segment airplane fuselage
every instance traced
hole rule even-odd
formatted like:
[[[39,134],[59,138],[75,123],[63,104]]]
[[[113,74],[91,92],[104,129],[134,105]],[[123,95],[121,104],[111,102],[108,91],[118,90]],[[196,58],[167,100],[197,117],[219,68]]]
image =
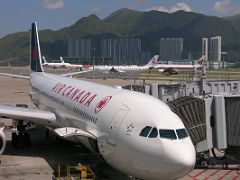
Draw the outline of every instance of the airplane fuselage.
[[[80,80],[76,80],[56,75],[39,72],[35,72],[30,75],[31,92],[30,92],[33,102],[41,109],[54,112],[58,118],[58,122],[54,124],[45,125],[52,129],[64,127],[70,127],[82,129],[94,137],[92,138],[75,137],[90,149],[99,151],[107,163],[126,174],[143,179],[174,179],[183,176],[193,168],[195,161],[195,151],[193,145],[189,136],[183,138],[177,137],[177,130],[181,129],[185,129],[183,123],[176,114],[171,111],[167,105],[159,100],[144,94],[132,91],[107,86]],[[147,126],[154,128],[158,131],[154,138],[140,136],[141,131]],[[176,139],[160,138],[159,132],[162,130],[170,130],[175,133]],[[94,142],[96,146],[91,143]]]
[[[162,72],[166,69],[172,68],[173,69],[177,71],[177,72],[186,71],[191,71],[200,70],[202,66],[200,65],[185,65],[177,64],[179,65],[173,64],[174,65],[168,64],[158,64],[154,66],[152,66],[152,69],[156,69],[160,72]]]
[[[49,62],[45,63],[44,62],[43,66],[46,66],[54,68],[68,68],[72,69],[70,68],[74,69],[79,68],[79,69],[83,68],[83,65],[73,64],[63,62],[65,63],[63,63],[59,62],[61,63],[47,63]]]
[[[93,66],[92,66],[87,69],[92,70],[94,69],[96,71],[105,71],[120,72],[133,72],[138,71],[142,72],[140,71],[145,71],[149,70],[150,66],[144,65],[146,66],[129,65],[131,66],[117,66],[119,65],[113,66],[101,65],[97,65],[96,67],[95,65],[93,69]]]

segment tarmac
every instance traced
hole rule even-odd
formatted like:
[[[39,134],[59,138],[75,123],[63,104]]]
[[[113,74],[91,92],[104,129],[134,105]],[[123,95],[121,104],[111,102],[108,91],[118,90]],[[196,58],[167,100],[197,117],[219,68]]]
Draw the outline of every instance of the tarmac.
[[[0,123],[6,125],[5,132],[7,139],[7,144],[5,152],[0,157],[0,179],[15,180],[23,180],[28,179],[33,180],[44,179],[48,180],[58,176],[58,168],[60,164],[62,179],[66,176],[66,165],[89,164],[95,173],[97,178],[101,180],[128,180],[130,178],[107,165],[101,157],[100,155],[89,152],[85,147],[80,144],[66,142],[58,139],[51,132],[49,138],[46,138],[46,129],[43,127],[32,128],[29,132],[31,136],[32,144],[30,148],[20,147],[17,148],[11,145],[12,121],[1,118]],[[21,79],[5,77],[0,77],[0,104],[26,104],[30,107],[34,107],[28,95],[29,87],[29,82],[25,79]],[[223,170],[220,165],[216,168],[200,169],[195,169],[186,176],[179,179],[183,180],[198,179],[225,179],[223,180],[231,179],[240,180],[240,172],[235,169]],[[87,80],[114,86],[119,86],[133,84],[140,84],[144,81],[129,78],[125,79],[101,78],[93,79],[87,77],[86,80]],[[0,72],[13,73],[24,75],[30,74],[25,68],[0,68]],[[232,168],[240,168],[240,163],[229,166]],[[65,71],[61,70],[57,73]]]

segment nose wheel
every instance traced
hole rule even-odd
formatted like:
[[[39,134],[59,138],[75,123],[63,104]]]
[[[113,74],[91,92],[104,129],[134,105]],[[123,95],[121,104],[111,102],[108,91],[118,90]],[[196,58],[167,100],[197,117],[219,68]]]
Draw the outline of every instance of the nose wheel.
[[[21,146],[22,147],[29,147],[31,144],[31,140],[30,136],[26,131],[26,126],[28,125],[24,125],[22,120],[19,120],[17,124],[17,132],[13,132],[12,135],[12,144],[17,147]]]

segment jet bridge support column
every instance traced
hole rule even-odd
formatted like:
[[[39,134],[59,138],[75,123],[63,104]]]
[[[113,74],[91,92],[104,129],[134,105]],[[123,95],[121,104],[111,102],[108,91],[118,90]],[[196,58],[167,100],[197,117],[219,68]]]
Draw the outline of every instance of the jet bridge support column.
[[[150,86],[152,85],[145,85],[145,94],[151,95],[150,90]]]
[[[213,136],[215,136],[213,144],[214,144],[214,147],[216,147],[220,149],[226,149],[227,147],[227,140],[226,123],[226,118],[225,105],[225,101],[224,96],[219,95],[215,95],[214,98],[214,113],[213,111],[214,117],[214,121]]]
[[[156,97],[154,98],[159,98],[158,93],[159,93],[158,90],[158,84],[154,84],[150,85],[152,86],[152,96]]]

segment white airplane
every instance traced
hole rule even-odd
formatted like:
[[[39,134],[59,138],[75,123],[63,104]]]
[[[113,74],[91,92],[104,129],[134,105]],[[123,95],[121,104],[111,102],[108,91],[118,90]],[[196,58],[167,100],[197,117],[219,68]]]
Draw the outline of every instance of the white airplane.
[[[155,55],[149,62],[149,63],[143,66],[133,65],[128,66],[128,65],[125,66],[121,65],[123,66],[117,65],[113,66],[105,65],[95,65],[94,67],[92,66],[85,69],[98,71],[109,72],[117,72],[121,73],[128,72],[138,72],[147,71],[153,66],[156,64],[159,56],[157,55]]]
[[[48,66],[54,68],[67,68],[74,69],[78,69],[83,70],[81,69],[85,66],[78,64],[72,64],[64,62],[63,58],[60,56],[60,63],[51,63],[47,62],[46,58],[43,56],[42,55],[43,63],[42,65],[44,66]]]
[[[195,150],[191,140],[180,118],[174,113],[170,109],[165,103],[153,97],[137,92],[112,87],[95,83],[64,77],[66,75],[58,75],[45,73],[42,67],[41,54],[36,23],[32,23],[31,46],[31,68],[32,72],[29,76],[20,76],[20,78],[26,78],[30,80],[30,96],[33,102],[39,109],[33,109],[4,105],[0,105],[0,115],[14,119],[28,121],[45,126],[63,138],[80,142],[93,151],[100,153],[107,163],[113,167],[126,174],[141,179],[149,179],[153,180],[166,179],[175,179],[184,176],[192,170],[195,163]],[[6,141],[2,128],[0,132],[2,144],[1,150],[3,151]],[[19,135],[14,135],[15,140],[26,136],[19,133]],[[0,73],[6,76],[13,76],[10,74]]]
[[[205,56],[203,56],[199,58],[194,65],[190,65],[176,64],[157,64],[153,65],[150,69],[156,69],[160,72],[166,72],[170,69],[174,70],[175,72],[188,71],[194,71],[192,70],[196,71],[201,70],[202,65],[205,59]]]
[[[46,60],[45,56],[42,56],[43,64],[41,65],[46,66],[48,66],[54,68],[64,68],[64,63],[59,62],[61,63],[51,63]]]

